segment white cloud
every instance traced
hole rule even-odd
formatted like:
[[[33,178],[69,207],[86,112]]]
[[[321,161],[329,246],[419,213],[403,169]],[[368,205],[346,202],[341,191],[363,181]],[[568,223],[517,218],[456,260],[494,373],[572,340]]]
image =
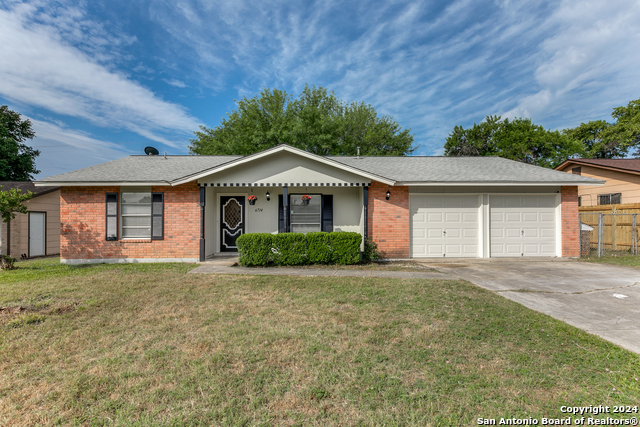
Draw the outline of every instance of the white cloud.
[[[522,116],[537,118],[550,118],[557,126],[568,127],[596,118],[608,118],[612,107],[625,104],[640,95],[640,81],[637,71],[640,67],[640,3],[632,0],[621,0],[606,2],[581,2],[564,0],[547,20],[557,29],[542,43],[540,50],[534,53],[538,64],[534,74],[538,91],[522,98],[514,108],[504,114],[509,117]]]
[[[177,148],[176,139],[185,139],[199,125],[199,121],[192,116],[180,105],[164,101],[148,89],[104,64],[117,56],[113,49],[118,43],[132,43],[132,38],[103,35],[100,26],[84,19],[82,11],[76,8],[56,9],[56,20],[48,19],[46,14],[41,13],[42,4],[13,4],[7,9],[0,9],[0,96],[34,107],[40,107],[59,114],[84,119],[98,126],[132,131],[152,140]],[[81,46],[71,45],[79,40],[85,40]]]
[[[120,158],[128,154],[122,147],[117,144],[96,139],[85,133],[75,130],[69,129],[61,123],[53,123],[24,116],[23,119],[29,119],[32,123],[32,127],[37,136],[29,143],[32,147],[41,151],[40,156],[36,158],[36,166],[41,172],[36,178],[42,178]]]
[[[163,79],[164,82],[172,86],[180,88],[186,88],[187,86],[185,83],[179,80],[174,79],[168,80],[170,79]]]

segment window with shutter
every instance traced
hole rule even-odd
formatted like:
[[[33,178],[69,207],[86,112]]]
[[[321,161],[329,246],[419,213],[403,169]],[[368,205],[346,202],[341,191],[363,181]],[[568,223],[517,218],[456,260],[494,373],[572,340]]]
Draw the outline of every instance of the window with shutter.
[[[313,232],[318,232],[322,230],[322,198],[320,194],[292,194],[290,197],[290,220],[291,232],[298,232],[302,233]]]
[[[152,204],[151,221],[152,225],[151,236],[152,240],[163,240],[164,219],[163,218],[164,206],[163,193],[152,193]]]
[[[114,241],[118,240],[118,193],[106,193],[106,241]]]
[[[333,195],[309,194],[311,198],[307,204],[302,205],[302,194],[290,195],[290,207],[289,223],[292,232],[303,232],[318,231],[333,232]],[[285,222],[283,200],[283,195],[278,195],[278,232],[281,233],[285,232]]]

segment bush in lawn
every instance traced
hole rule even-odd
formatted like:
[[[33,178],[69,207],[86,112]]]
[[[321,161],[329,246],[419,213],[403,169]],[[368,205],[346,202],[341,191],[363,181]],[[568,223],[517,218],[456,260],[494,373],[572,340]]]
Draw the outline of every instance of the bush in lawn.
[[[236,242],[239,254],[239,263],[248,266],[263,266],[273,261],[273,254],[271,250],[273,246],[273,241],[276,236],[268,233],[249,233],[239,236]]]
[[[368,262],[380,260],[382,257],[380,253],[376,242],[375,242],[368,237],[365,241],[363,256],[363,262],[368,263]]]
[[[309,262],[312,264],[328,264],[333,261],[332,248],[330,244],[330,233],[324,232],[308,232],[306,236],[308,248],[307,247],[308,252]]]
[[[307,253],[307,242],[304,233],[281,233],[273,236],[273,247],[272,256],[273,260],[276,265],[301,265],[308,264],[309,260]]]
[[[333,251],[332,254],[332,261],[337,264],[357,264],[360,260],[360,248],[362,237],[359,233],[353,232],[335,232],[330,234],[330,245]]]

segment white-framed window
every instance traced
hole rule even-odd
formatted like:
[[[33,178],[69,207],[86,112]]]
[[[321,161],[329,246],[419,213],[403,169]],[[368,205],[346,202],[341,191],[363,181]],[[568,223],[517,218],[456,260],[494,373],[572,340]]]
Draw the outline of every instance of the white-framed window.
[[[290,194],[290,231],[303,233],[312,232],[317,232],[322,230],[322,194]]]
[[[621,198],[621,193],[613,193],[609,194],[604,194],[598,195],[598,205],[620,204],[622,203]]]
[[[151,216],[152,196],[152,192],[123,192],[121,195],[121,236],[123,239],[132,238],[151,238]]]

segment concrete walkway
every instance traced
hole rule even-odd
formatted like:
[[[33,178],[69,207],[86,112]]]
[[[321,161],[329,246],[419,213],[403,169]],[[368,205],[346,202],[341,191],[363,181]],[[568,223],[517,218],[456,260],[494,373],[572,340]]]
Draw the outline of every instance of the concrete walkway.
[[[229,266],[229,262],[225,263],[221,262],[216,264],[207,262],[188,272],[194,273],[238,274],[249,275],[286,276],[331,277],[360,277],[365,278],[369,277],[384,278],[425,279],[436,279],[455,280],[454,277],[438,272],[426,272],[366,270],[321,269],[299,268],[280,268],[276,267],[262,268],[256,268],[234,267]]]

